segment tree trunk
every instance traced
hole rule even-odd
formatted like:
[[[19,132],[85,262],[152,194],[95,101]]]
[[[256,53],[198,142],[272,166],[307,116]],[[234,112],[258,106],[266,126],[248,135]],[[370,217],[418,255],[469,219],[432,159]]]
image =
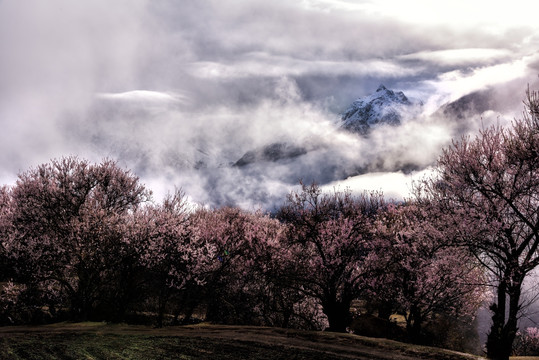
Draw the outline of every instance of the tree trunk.
[[[326,315],[328,319],[329,325],[328,331],[337,332],[345,332],[351,321],[350,310],[350,305],[351,301],[344,300],[340,301],[335,300],[332,300],[322,303],[323,311]]]
[[[521,292],[521,281],[513,281],[513,286],[508,288],[507,284],[504,280],[499,284],[497,297],[498,299],[498,304],[492,304],[490,308],[493,312],[491,329],[487,341],[487,358],[494,360],[509,360],[512,350],[512,346],[516,335],[518,318],[519,304]],[[507,313],[507,294],[509,299],[509,308]],[[506,311],[508,316],[507,321],[505,321]]]
[[[410,342],[416,344],[420,344],[422,339],[421,338],[421,332],[423,320],[419,309],[416,305],[412,305],[409,313],[407,319],[406,330],[407,328],[407,334]]]
[[[170,296],[170,292],[168,288],[169,287],[163,286],[161,289],[158,299],[158,310],[157,308],[158,314],[157,312],[156,326],[157,328],[161,328],[163,327],[164,317],[166,309],[167,304]]]
[[[290,320],[294,310],[289,307],[283,307],[283,320],[281,326],[283,328],[288,328],[289,326]]]
[[[86,287],[80,286],[78,290],[72,295],[71,304],[71,313],[73,318],[77,321],[82,321],[95,320],[91,317],[92,311],[93,302],[90,297],[89,293],[90,291]]]
[[[391,302],[387,301],[383,301],[379,303],[378,308],[378,317],[382,319],[387,320],[389,321],[391,316],[393,312],[393,307]]]

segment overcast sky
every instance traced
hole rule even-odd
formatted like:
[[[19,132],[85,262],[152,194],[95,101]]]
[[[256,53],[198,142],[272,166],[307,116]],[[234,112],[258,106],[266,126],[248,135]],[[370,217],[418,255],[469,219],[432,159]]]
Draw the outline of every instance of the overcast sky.
[[[504,113],[489,112],[482,121],[507,121],[522,111],[522,100],[527,84],[537,87],[539,27],[532,1],[451,1],[253,0],[159,0],[102,0],[82,1],[60,0],[0,0],[0,181],[11,185],[19,172],[61,156],[74,155],[96,161],[108,156],[134,171],[158,198],[176,186],[184,188],[195,200],[207,203],[235,203],[248,207],[266,204],[287,190],[305,173],[335,186],[338,175],[323,165],[338,162],[345,169],[352,165],[370,169],[372,161],[383,164],[376,171],[344,182],[355,188],[378,188],[397,197],[403,195],[411,175],[395,172],[396,164],[411,161],[426,168],[435,160],[441,147],[452,137],[451,124],[435,124],[428,118],[439,106],[474,91],[494,87],[497,103]],[[377,133],[369,140],[347,136],[334,131],[338,116],[354,99],[374,92],[380,83],[425,102],[424,117],[399,128]],[[310,144],[317,149],[300,160],[282,164],[256,165],[245,171],[227,167],[248,151],[277,141]]]

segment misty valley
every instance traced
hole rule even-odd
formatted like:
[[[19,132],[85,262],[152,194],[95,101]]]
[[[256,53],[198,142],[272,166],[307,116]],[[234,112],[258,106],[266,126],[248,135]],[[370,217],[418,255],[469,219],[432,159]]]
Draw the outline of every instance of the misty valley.
[[[343,180],[369,179],[375,174],[399,174],[405,183],[410,183],[414,174],[422,174],[434,165],[442,147],[466,134],[474,134],[480,127],[499,120],[500,112],[505,108],[493,100],[498,89],[494,88],[478,91],[433,109],[419,99],[409,98],[401,91],[394,91],[381,85],[371,94],[360,98],[334,113],[293,96],[298,90],[294,82],[283,80],[277,85],[286,89],[277,93],[277,98],[246,107],[247,113],[231,114],[218,108],[192,109],[171,97],[133,93],[104,96],[98,99],[78,135],[91,140],[92,144],[114,158],[119,159],[151,185],[156,184],[156,191],[161,196],[172,190],[170,184],[181,186],[196,202],[212,205],[238,205],[244,208],[271,208],[279,205],[284,195],[301,181],[306,183],[315,182],[326,187],[339,186]],[[408,193],[395,188],[386,180],[373,190],[383,189],[390,197],[401,198]],[[144,96],[145,102],[141,102],[139,95]],[[169,184],[165,189],[161,183]]]

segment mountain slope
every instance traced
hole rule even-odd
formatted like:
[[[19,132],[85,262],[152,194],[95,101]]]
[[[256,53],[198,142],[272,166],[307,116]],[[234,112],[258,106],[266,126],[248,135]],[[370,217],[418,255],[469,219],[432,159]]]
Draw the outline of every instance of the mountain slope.
[[[456,100],[445,104],[436,111],[434,115],[437,115],[452,119],[459,122],[465,121],[469,117],[476,115],[479,115],[484,112],[490,110],[498,110],[495,100],[493,89],[486,89],[484,90],[479,90],[463,96]]]
[[[291,159],[306,154],[308,150],[304,147],[298,146],[287,143],[278,142],[266,146],[260,149],[248,151],[233,165],[241,167],[255,162],[264,161],[269,161],[273,162],[285,159]]]

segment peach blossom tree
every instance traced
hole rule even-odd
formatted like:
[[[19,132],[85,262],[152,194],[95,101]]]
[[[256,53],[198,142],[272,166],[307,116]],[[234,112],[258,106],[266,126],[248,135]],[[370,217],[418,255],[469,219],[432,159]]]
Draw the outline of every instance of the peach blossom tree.
[[[528,90],[524,118],[515,120],[510,128],[492,127],[485,129],[475,138],[463,138],[444,150],[438,162],[436,176],[424,182],[422,191],[425,198],[437,204],[438,209],[436,213],[450,228],[460,245],[467,248],[493,277],[493,285],[496,289],[496,300],[491,304],[492,324],[487,342],[487,356],[492,359],[508,360],[517,331],[517,325],[522,303],[522,288],[524,280],[539,264],[539,95]]]

